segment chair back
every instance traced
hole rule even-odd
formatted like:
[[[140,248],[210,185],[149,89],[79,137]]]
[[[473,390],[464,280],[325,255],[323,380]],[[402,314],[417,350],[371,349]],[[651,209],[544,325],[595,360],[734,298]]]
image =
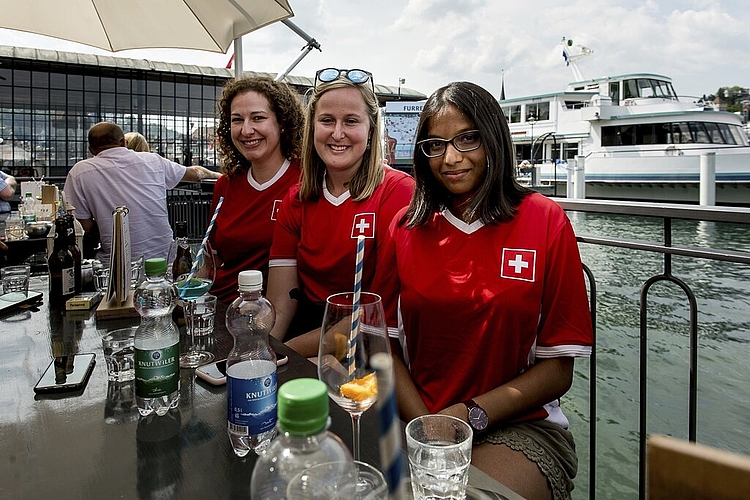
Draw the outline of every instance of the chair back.
[[[750,457],[675,438],[657,435],[651,435],[647,445],[647,496],[648,500],[703,499],[746,499],[750,497]]]

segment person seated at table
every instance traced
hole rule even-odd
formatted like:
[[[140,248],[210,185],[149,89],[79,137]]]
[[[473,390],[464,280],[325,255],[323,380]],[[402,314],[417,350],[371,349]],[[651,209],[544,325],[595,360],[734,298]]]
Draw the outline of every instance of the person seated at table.
[[[299,186],[292,187],[282,203],[274,233],[269,265],[268,298],[276,307],[277,317],[272,334],[306,357],[317,355],[322,320],[326,299],[331,294],[353,290],[358,236],[365,236],[362,290],[368,290],[376,273],[376,257],[386,238],[388,225],[397,211],[409,203],[415,182],[409,175],[391,168],[384,163],[381,118],[371,73],[360,70],[341,70],[329,68],[317,72],[312,96],[305,113],[305,126],[302,149],[302,178]]]
[[[394,217],[379,266],[392,270],[372,287],[383,291],[384,301],[397,301],[386,293],[393,289],[400,291],[401,343],[393,347],[398,405],[404,421],[429,413],[447,413],[470,423],[475,432],[471,463],[527,499],[569,498],[577,468],[574,440],[559,401],[572,385],[574,357],[589,357],[594,339],[583,272],[574,231],[563,209],[554,201],[519,185],[514,177],[514,149],[506,119],[496,100],[487,90],[468,82],[456,82],[439,89],[426,100],[418,125],[414,155],[415,195],[411,204]]]
[[[147,141],[143,135],[137,132],[129,132],[125,134],[126,147],[137,152],[150,152],[150,147]]]
[[[126,147],[124,133],[118,125],[110,122],[99,122],[88,131],[89,150],[94,157],[77,162],[68,174],[64,187],[68,202],[74,207],[76,216],[86,232],[93,231],[96,225],[101,239],[101,248],[96,257],[105,264],[109,263],[111,250],[113,226],[113,209],[123,205],[128,207],[131,251],[132,261],[141,258],[166,257],[169,245],[173,238],[166,207],[166,190],[174,187],[181,181],[195,182],[205,178],[217,178],[220,174],[199,166],[187,167],[170,161],[154,153],[136,152]]]
[[[13,199],[17,186],[16,179],[11,175],[1,170],[0,171],[0,220],[4,220],[11,211],[11,206],[9,202]]]
[[[287,84],[264,77],[245,77],[229,81],[225,86],[219,102],[219,121],[216,137],[224,174],[217,181],[213,191],[212,215],[220,197],[224,199],[210,236],[212,248],[216,254],[217,272],[211,292],[228,305],[238,296],[237,275],[244,270],[260,270],[267,286],[269,256],[278,207],[291,186],[298,182],[301,173],[299,163],[304,117],[300,101]]]

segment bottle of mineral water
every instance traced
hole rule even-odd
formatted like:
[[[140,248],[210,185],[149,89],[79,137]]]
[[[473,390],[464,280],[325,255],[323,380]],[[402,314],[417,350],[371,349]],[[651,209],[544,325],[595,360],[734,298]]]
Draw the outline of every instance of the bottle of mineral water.
[[[268,444],[275,434],[275,426],[277,418],[277,399],[276,356],[269,344],[269,334],[275,322],[275,313],[273,305],[261,295],[263,280],[261,271],[241,271],[238,276],[239,297],[228,307],[226,314],[226,327],[234,339],[234,345],[227,357],[227,426],[229,436],[234,452],[242,458],[251,450],[260,453]]]
[[[140,415],[144,416],[155,413],[160,416],[165,415],[169,409],[178,407],[179,398],[179,332],[171,317],[177,295],[176,289],[165,277],[167,271],[166,258],[153,258],[145,261],[146,280],[140,284],[134,293],[133,303],[142,320],[136,331],[134,342],[135,353],[136,401]]]
[[[332,462],[353,462],[352,455],[340,438],[328,430],[330,422],[329,415],[329,399],[326,385],[317,379],[309,378],[297,378],[284,383],[278,391],[278,435],[263,454],[256,461],[251,478],[251,498],[282,500],[287,499],[287,489],[293,478],[303,471],[315,465]]]

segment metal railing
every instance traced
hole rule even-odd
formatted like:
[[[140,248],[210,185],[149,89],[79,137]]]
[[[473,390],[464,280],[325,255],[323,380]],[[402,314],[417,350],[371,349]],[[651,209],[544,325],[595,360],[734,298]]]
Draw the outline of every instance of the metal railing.
[[[174,228],[177,221],[187,221],[188,238],[201,238],[204,234],[209,221],[212,198],[212,192],[206,192],[178,187],[167,191],[167,206],[170,226]]]
[[[698,247],[678,246],[672,243],[672,221],[679,220],[734,223],[750,225],[750,209],[733,207],[709,207],[685,205],[614,201],[560,199],[554,199],[568,212],[580,212],[634,217],[638,216],[662,219],[663,225],[663,240],[660,244],[655,242],[582,234],[577,234],[578,243],[614,247],[661,254],[663,258],[663,271],[652,276],[643,283],[640,294],[639,341],[640,356],[639,369],[639,454],[638,472],[639,498],[645,499],[646,484],[647,394],[648,300],[651,286],[662,281],[673,283],[682,290],[689,302],[689,392],[688,415],[688,440],[696,441],[696,410],[698,393],[697,380],[697,354],[698,310],[695,295],[688,284],[672,274],[672,256],[676,256],[746,264],[750,264],[750,252]],[[590,432],[589,497],[594,499],[596,492],[596,425],[597,417],[596,394],[596,353],[594,348],[590,362]],[[587,265],[583,266],[589,285],[592,317],[596,333],[596,279]]]

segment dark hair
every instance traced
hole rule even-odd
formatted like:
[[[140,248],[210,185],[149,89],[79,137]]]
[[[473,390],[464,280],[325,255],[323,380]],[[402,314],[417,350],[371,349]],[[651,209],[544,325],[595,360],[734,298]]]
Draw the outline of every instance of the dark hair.
[[[425,103],[417,129],[416,141],[426,139],[431,121],[449,106],[453,106],[467,117],[479,132],[486,156],[487,168],[485,178],[475,198],[467,209],[469,215],[476,216],[485,224],[512,219],[517,207],[525,196],[533,191],[518,184],[515,178],[515,157],[514,148],[507,122],[498,101],[484,88],[469,82],[453,82],[435,91]],[[400,223],[408,222],[407,228],[426,224],[432,214],[450,205],[452,194],[433,176],[428,159],[418,148],[414,148],[414,175],[416,182],[415,192],[407,211]]]
[[[234,146],[231,135],[231,104],[235,97],[246,92],[254,91],[262,95],[267,99],[280,127],[280,147],[282,155],[286,158],[300,157],[302,135],[304,120],[302,108],[299,98],[286,83],[275,81],[267,77],[243,77],[231,80],[224,86],[221,98],[218,102],[218,114],[219,122],[217,130],[218,150],[223,170],[229,175],[245,171],[250,168],[251,164]]]
[[[97,154],[102,150],[120,146],[123,139],[124,141],[124,132],[119,126],[111,122],[99,122],[90,128],[88,135],[88,141],[89,147],[93,154]],[[97,153],[92,152],[97,150]]]

